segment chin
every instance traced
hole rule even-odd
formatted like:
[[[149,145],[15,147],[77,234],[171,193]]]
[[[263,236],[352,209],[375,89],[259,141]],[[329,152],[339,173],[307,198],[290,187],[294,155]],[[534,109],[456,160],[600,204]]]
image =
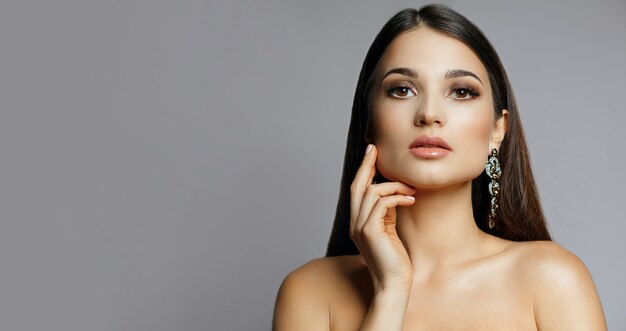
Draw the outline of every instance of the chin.
[[[466,176],[451,177],[447,174],[437,174],[427,175],[423,174],[418,176],[408,177],[383,176],[392,182],[400,182],[418,189],[430,190],[443,188],[465,184],[471,184],[472,180],[477,177],[480,173],[476,175],[472,174],[465,174]]]
[[[482,164],[471,164],[464,164],[463,166],[450,164],[432,164],[422,165],[410,164],[409,166],[399,167],[389,167],[379,164],[377,176],[381,176],[389,182],[399,182],[420,189],[435,189],[458,185],[470,182],[478,176],[485,170]],[[403,164],[401,160],[397,160],[395,164]]]
[[[413,183],[415,184],[411,185],[417,189],[429,190],[440,189],[454,185],[460,183],[451,183],[431,182],[422,182],[420,183]]]

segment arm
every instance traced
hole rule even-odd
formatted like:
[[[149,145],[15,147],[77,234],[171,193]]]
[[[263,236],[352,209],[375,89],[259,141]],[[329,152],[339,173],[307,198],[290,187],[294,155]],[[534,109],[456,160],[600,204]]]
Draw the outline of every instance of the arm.
[[[607,330],[607,326],[599,297],[590,273],[582,261],[575,255],[555,243],[544,243],[534,252],[533,267],[534,273],[533,280],[534,296],[533,307],[538,330],[566,330],[570,331],[579,330]]]
[[[364,157],[350,188],[351,198],[350,237],[357,247],[369,269],[375,294],[360,329],[361,331],[380,330],[401,331],[404,326],[404,322],[413,276],[413,270],[407,251],[396,230],[396,206],[411,206],[415,201],[416,188],[399,182],[389,182],[377,184],[372,181],[377,171],[376,164],[379,149],[374,145],[369,143]]]
[[[371,143],[350,187],[351,199],[350,236],[363,256],[370,271],[376,293],[360,330],[402,330],[408,302],[408,291],[402,291],[412,285],[412,269],[408,253],[398,236],[395,226],[395,207],[412,205],[416,198],[407,195],[417,192],[414,188],[399,182],[393,182],[377,184],[372,183],[376,170],[377,148]],[[328,302],[331,290],[322,286],[323,282],[318,279],[325,272],[319,272],[319,259],[312,261],[295,271],[286,278],[280,288],[276,304],[273,324],[274,331],[285,330],[329,330],[331,321]]]
[[[376,295],[372,301],[370,308],[359,330],[360,331],[388,330],[392,331],[399,330],[399,331],[403,330],[404,320],[409,299],[409,290],[400,289],[395,291],[382,292]]]
[[[323,298],[322,283],[319,278],[320,274],[319,265],[316,260],[314,260],[291,272],[283,281],[279,289],[275,305],[272,331],[311,330],[327,331],[330,329],[329,310],[328,304]]]
[[[333,270],[323,258],[313,260],[298,268],[286,276],[279,289],[274,310],[272,331],[295,330],[330,330],[331,322],[329,298],[337,294],[337,289],[331,286],[337,282],[332,278]],[[392,288],[388,288],[374,295],[369,310],[358,331],[381,330],[397,331],[402,330],[409,297],[409,289],[399,286]]]

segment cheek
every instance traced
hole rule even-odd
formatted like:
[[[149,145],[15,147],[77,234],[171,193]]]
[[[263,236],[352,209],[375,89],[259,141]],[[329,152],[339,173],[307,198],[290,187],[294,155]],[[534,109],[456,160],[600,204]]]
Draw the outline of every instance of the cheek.
[[[458,124],[454,125],[455,131],[455,135],[458,139],[459,155],[464,161],[466,166],[471,169],[479,175],[483,168],[487,160],[489,153],[489,147],[493,125],[493,115],[485,111],[470,113],[475,116],[465,116],[458,118]],[[478,117],[476,114],[480,114]]]
[[[376,124],[373,129],[376,131],[376,139],[375,143],[381,147],[394,148],[405,145],[407,137],[410,137],[410,133],[413,129],[413,118],[415,111],[415,104],[411,102],[407,102],[395,103],[388,100],[379,102],[374,104],[374,117]]]
[[[405,159],[409,156],[408,151],[408,145],[414,134],[413,121],[411,114],[411,109],[405,109],[408,105],[390,104],[378,104],[376,110],[375,142],[378,152],[376,163],[377,172],[391,181],[398,181],[395,175],[410,172],[409,168],[402,168],[411,164]]]
[[[386,122],[382,120],[379,122],[380,126],[380,130],[376,138],[375,143],[377,147],[378,153],[376,162],[376,166],[379,172],[388,179],[393,180],[392,172],[400,170],[400,167],[407,163],[402,158],[404,150],[408,151],[408,143],[400,139],[404,137],[409,137],[409,134],[399,128],[401,122]]]

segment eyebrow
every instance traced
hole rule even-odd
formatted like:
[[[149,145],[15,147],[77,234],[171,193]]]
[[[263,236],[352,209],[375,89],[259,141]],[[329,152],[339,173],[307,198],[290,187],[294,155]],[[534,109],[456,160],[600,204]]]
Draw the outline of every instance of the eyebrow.
[[[454,78],[458,77],[471,76],[475,78],[484,86],[482,80],[475,74],[470,71],[465,70],[461,69],[450,69],[446,72],[445,77],[447,79]],[[410,68],[404,67],[391,68],[382,78],[383,79],[392,73],[396,73],[415,78],[419,78],[417,72]]]

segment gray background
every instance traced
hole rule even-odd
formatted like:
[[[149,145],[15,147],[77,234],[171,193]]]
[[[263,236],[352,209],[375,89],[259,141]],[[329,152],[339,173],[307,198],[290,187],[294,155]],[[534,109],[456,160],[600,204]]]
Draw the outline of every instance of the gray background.
[[[10,330],[269,330],[278,286],[289,271],[325,253],[335,211],[352,99],[360,67],[371,41],[387,19],[401,9],[426,4],[418,1],[154,1],[2,1],[0,5],[0,212],[0,329]],[[595,279],[611,330],[626,330],[626,246],[624,236],[625,177],[626,71],[626,4],[622,1],[562,1],[530,2],[472,1],[444,1],[478,25],[494,45],[507,69],[520,107],[541,198],[554,239],[584,260]]]

